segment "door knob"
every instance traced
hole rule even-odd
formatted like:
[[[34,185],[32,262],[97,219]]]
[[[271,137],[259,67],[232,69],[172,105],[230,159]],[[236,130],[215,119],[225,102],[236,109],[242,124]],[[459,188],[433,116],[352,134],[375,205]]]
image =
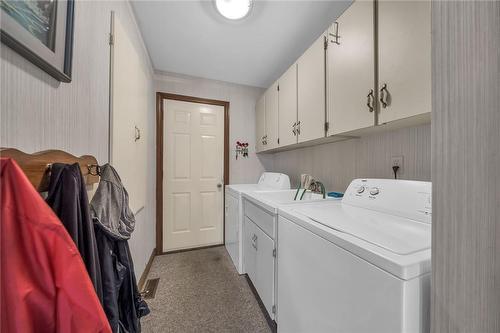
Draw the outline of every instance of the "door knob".
[[[222,188],[222,183],[218,183],[217,186],[217,188]]]

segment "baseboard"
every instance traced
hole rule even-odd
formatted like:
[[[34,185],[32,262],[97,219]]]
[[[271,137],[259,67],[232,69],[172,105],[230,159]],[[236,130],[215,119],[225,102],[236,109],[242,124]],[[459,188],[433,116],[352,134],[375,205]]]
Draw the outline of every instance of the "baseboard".
[[[241,274],[245,277],[248,284],[258,303],[261,310],[264,315],[267,322],[272,333],[276,333],[277,331],[277,325],[275,321],[271,318],[255,287],[249,277],[248,274],[244,273],[246,274]]]
[[[152,251],[152,252],[145,268],[139,280],[138,285],[138,289],[141,290],[143,289],[145,283],[151,267],[155,256],[156,256],[156,249],[155,247]]]
[[[198,247],[190,248],[174,250],[162,252],[157,254],[158,255],[162,255],[173,254],[178,253],[191,251],[198,250],[213,248],[217,247],[224,246],[224,244],[215,244],[213,245],[204,246]]]

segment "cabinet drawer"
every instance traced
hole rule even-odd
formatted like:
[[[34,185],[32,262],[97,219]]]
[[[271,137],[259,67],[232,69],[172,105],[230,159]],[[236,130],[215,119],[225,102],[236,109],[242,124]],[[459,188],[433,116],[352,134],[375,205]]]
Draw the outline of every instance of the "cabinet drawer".
[[[274,216],[268,213],[256,205],[252,203],[245,199],[244,204],[244,214],[258,226],[270,237],[273,239],[275,238],[275,225]]]

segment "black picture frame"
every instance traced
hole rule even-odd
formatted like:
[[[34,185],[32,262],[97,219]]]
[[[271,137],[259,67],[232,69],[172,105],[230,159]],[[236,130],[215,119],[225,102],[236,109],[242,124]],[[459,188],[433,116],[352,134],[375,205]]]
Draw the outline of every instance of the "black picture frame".
[[[55,51],[48,48],[39,41],[24,38],[25,42],[21,41],[21,36],[18,36],[18,29],[12,29],[2,23],[0,31],[1,35],[1,42],[6,45],[25,58],[46,72],[58,81],[70,83],[72,79],[73,36],[74,34],[74,0],[57,0],[64,3],[66,10],[62,12],[58,11],[56,15],[66,15],[61,20],[65,23],[65,27],[55,26],[56,31],[64,31],[65,35],[59,40],[64,41],[64,47],[56,45]],[[47,58],[46,54],[51,52],[62,60],[57,64]],[[44,48],[45,56],[34,49]],[[2,9],[2,20],[5,14]],[[63,52],[63,54],[57,54],[55,53]]]

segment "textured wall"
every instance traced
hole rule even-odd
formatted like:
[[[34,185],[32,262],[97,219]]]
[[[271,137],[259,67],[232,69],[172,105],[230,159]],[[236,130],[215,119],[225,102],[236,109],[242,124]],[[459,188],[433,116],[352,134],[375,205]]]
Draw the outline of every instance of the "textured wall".
[[[255,154],[255,103],[259,96],[263,93],[264,89],[218,81],[197,78],[181,75],[160,72],[155,75],[155,80],[156,90],[160,92],[171,93],[196,97],[228,101],[230,102],[230,177],[229,184],[246,183],[255,183],[262,172],[267,168],[272,167],[272,156],[260,155]],[[236,161],[234,150],[236,141],[249,142],[249,158],[244,158],[239,157]]]
[[[150,62],[129,4],[123,1],[77,1],[75,11],[75,24],[73,70],[73,81],[69,83],[60,83],[4,45],[1,45],[1,59],[0,146],[13,147],[28,152],[32,152],[49,149],[61,149],[76,155],[89,154],[96,156],[101,165],[108,161],[109,83],[109,50],[108,39],[111,10],[115,11],[143,57],[143,63],[146,72],[151,72]],[[138,277],[141,274],[154,246],[154,148],[154,91],[151,77],[151,102],[148,128],[150,141],[148,155],[148,164],[152,170],[148,182],[148,204],[145,209],[138,213],[136,229],[130,243]]]
[[[297,186],[301,173],[308,173],[325,184],[328,191],[344,191],[353,178],[393,178],[393,172],[391,166],[391,156],[404,156],[404,165],[399,177],[403,179],[421,180],[430,181],[431,177],[431,152],[430,125],[425,125],[376,134],[364,137],[283,152],[275,153],[273,171],[287,173],[291,178],[293,186]]]
[[[500,332],[500,99],[500,2],[464,1],[432,1],[433,59],[433,80],[432,171],[433,179],[432,308],[431,331],[437,333],[468,332]]]

